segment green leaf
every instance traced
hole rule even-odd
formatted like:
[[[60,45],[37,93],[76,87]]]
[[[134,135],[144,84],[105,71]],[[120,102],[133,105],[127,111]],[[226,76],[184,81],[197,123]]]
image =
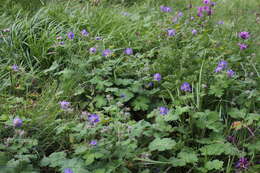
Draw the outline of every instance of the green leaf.
[[[246,109],[242,109],[240,110],[236,108],[232,108],[228,113],[232,118],[239,119],[244,119],[246,116]]]
[[[193,153],[184,152],[180,152],[178,155],[178,157],[186,163],[196,163],[198,160],[197,154]]]
[[[96,101],[96,105],[98,108],[102,108],[101,107],[106,105],[107,103],[107,101],[105,97],[100,95],[97,95],[94,99],[95,103]]]
[[[223,161],[215,160],[211,161],[209,161],[205,164],[205,168],[208,170],[215,170],[213,169],[218,170],[222,169],[223,165]]]
[[[83,158],[85,159],[85,164],[88,165],[92,164],[94,162],[95,158],[95,154],[93,153],[89,154],[85,154]]]
[[[181,167],[186,165],[185,161],[184,161],[181,159],[175,158],[171,158],[170,161],[171,162],[173,167]]]
[[[151,142],[149,146],[150,151],[156,151],[154,150],[162,151],[169,150],[173,148],[176,144],[177,143],[173,140],[169,138],[165,138],[159,139],[161,138],[157,138]]]
[[[148,109],[149,108],[150,100],[148,98],[141,96],[138,97],[133,101],[132,106],[133,106],[135,111],[143,110],[144,111]]]
[[[55,152],[53,153],[47,157],[44,157],[41,162],[41,166],[45,166],[56,167],[61,165],[64,161],[66,158],[66,153],[64,152]]]
[[[230,143],[217,143],[213,144],[207,145],[201,148],[200,149],[200,150],[203,156],[204,155],[220,155],[224,153],[224,154],[229,155],[236,155],[238,151],[237,150],[237,149],[233,147]]]

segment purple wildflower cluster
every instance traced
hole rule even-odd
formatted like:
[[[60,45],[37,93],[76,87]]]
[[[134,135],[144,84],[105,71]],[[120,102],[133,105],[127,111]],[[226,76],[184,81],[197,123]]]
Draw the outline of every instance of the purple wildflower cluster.
[[[216,73],[218,73],[222,71],[228,67],[228,63],[224,60],[221,60],[218,64],[215,70]],[[226,71],[228,77],[233,77],[235,74],[235,72],[231,69],[230,69]]]
[[[241,38],[241,39],[246,40],[250,38],[250,33],[245,31],[241,32],[237,35]],[[247,45],[243,43],[238,43],[238,45],[240,49],[240,50],[244,50],[248,48],[248,45]]]
[[[210,1],[212,0],[203,0],[203,4],[206,4],[203,6],[201,6],[197,8],[197,16],[200,17],[204,17],[202,16],[207,15],[209,16],[213,14],[213,9],[212,9],[216,4],[217,3]]]

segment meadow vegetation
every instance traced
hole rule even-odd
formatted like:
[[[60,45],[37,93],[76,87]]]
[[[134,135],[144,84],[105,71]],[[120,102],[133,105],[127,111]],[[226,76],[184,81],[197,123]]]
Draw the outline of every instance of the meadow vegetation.
[[[107,0],[1,0],[0,7],[0,173],[174,173],[256,173],[260,172],[260,29],[260,0]]]

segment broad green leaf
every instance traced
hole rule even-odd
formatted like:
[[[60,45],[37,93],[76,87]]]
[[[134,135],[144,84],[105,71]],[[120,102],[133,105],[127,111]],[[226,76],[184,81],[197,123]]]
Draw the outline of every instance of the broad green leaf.
[[[224,162],[222,161],[216,160],[212,160],[214,161],[209,161],[205,164],[205,168],[208,170],[215,170],[213,169],[218,170],[222,169],[223,165]]]
[[[149,148],[152,151],[158,150],[159,151],[163,151],[172,149],[176,144],[177,143],[173,140],[169,138],[165,138],[159,139],[161,138],[157,138],[155,139],[150,143]]]

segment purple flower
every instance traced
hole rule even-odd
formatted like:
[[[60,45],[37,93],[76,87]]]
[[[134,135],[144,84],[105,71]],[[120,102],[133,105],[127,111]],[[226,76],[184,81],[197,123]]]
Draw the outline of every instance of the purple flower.
[[[195,29],[193,29],[192,32],[193,35],[196,35],[197,34],[197,30]]]
[[[247,45],[242,43],[238,43],[238,45],[240,48],[240,50],[243,50],[247,49],[248,46]]]
[[[148,88],[152,88],[154,85],[154,83],[153,82],[149,82],[147,86]]]
[[[100,37],[96,37],[95,40],[102,40],[102,38]]]
[[[172,12],[172,11],[171,7],[164,6],[160,6],[161,11],[164,12]]]
[[[233,70],[229,69],[228,71],[227,69],[227,76],[231,78],[232,77],[236,74],[235,73]]]
[[[91,47],[89,50],[89,51],[91,54],[95,54],[97,50],[95,47]]]
[[[64,101],[60,101],[62,102],[59,102],[61,109],[66,110],[68,110],[70,107],[70,102]]]
[[[20,118],[16,117],[18,118],[14,118],[13,123],[14,127],[18,128],[22,126],[23,122]]]
[[[213,8],[216,4],[216,2],[211,2],[212,3],[210,4]]]
[[[11,66],[11,69],[16,72],[20,71],[19,70],[19,66],[15,64]]]
[[[195,19],[192,15],[190,19],[193,20]]]
[[[73,32],[69,32],[67,35],[69,39],[73,39],[75,35],[74,34]]]
[[[178,17],[182,17],[183,15],[183,13],[182,12],[178,12]]]
[[[169,111],[169,109],[165,107],[160,107],[159,110],[161,115],[167,115]]]
[[[243,39],[248,39],[250,36],[249,32],[244,31],[239,33],[239,37]]]
[[[92,114],[88,116],[88,121],[89,119],[90,123],[95,124],[99,122],[100,122],[100,117],[96,114]]]
[[[218,67],[222,67],[223,69],[227,68],[228,63],[226,62],[228,61],[222,60],[218,63]]]
[[[246,159],[248,158],[242,157],[238,160],[240,161],[237,161],[235,167],[238,169],[243,169],[241,170],[247,169],[248,169],[248,168],[250,164],[248,160]]]
[[[223,70],[223,68],[218,66],[217,66],[215,70],[216,74],[217,73]]]
[[[211,1],[209,0],[203,0],[203,3],[206,4],[210,4]]]
[[[174,36],[175,36],[176,32],[174,29],[169,29],[168,28],[167,33],[169,37]]]
[[[111,55],[112,53],[113,52],[109,49],[105,49],[102,54],[102,56],[107,57]]]
[[[95,146],[97,145],[97,140],[92,140],[90,143],[90,145]]]
[[[153,77],[155,81],[160,81],[162,78],[160,73],[156,73],[156,75],[155,73]]]
[[[58,43],[61,45],[64,45],[64,41],[62,41]]]
[[[74,173],[71,168],[65,168],[64,171],[64,173]]]
[[[128,55],[132,55],[133,53],[133,49],[131,48],[126,48],[124,51],[125,54]]]
[[[82,35],[85,36],[89,35],[89,31],[88,33],[86,29],[83,29],[81,32]]]
[[[184,82],[181,86],[181,90],[187,92],[191,92],[191,87],[189,83],[188,82]]]

